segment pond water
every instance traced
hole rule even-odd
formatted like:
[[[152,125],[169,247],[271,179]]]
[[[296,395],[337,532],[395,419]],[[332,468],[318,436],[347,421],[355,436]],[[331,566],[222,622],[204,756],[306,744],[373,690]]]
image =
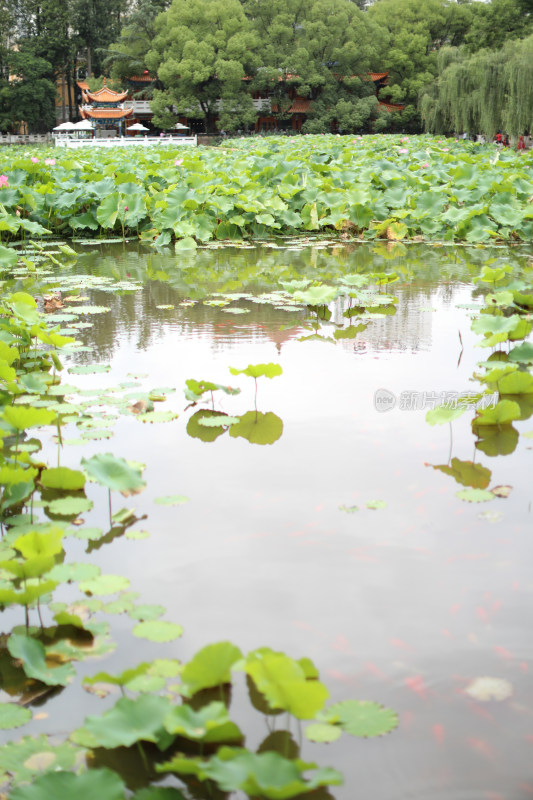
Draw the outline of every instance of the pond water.
[[[122,382],[139,383],[131,392],[162,387],[176,388],[161,407],[179,412],[179,418],[160,424],[141,423],[133,416],[119,416],[112,439],[64,446],[60,463],[76,468],[80,458],[107,451],[145,464],[146,490],[136,497],[112,502],[133,507],[150,537],[136,542],[120,536],[98,548],[79,541],[69,545],[69,557],[98,564],[106,572],[126,575],[143,602],[164,604],[168,618],[184,626],[182,638],[166,646],[147,643],[131,638],[131,621],[121,616],[111,619],[118,648],[103,661],[80,664],[78,673],[90,675],[102,668],[112,672],[159,655],[186,659],[208,642],[230,640],[244,651],[263,645],[313,659],[334,701],[353,697],[377,701],[398,711],[400,727],[388,736],[367,740],[345,737],[333,745],[303,744],[304,758],[342,770],[346,785],[330,790],[335,799],[516,800],[533,796],[533,719],[531,611],[532,597],[531,439],[521,435],[512,453],[498,456],[477,447],[469,411],[450,425],[428,425],[425,413],[444,398],[480,389],[472,374],[489,353],[470,329],[472,308],[481,305],[481,289],[471,281],[485,263],[524,266],[527,253],[518,250],[389,245],[334,246],[311,242],[202,250],[187,257],[105,245],[82,248],[75,272],[141,282],[142,289],[121,294],[83,288],[91,303],[111,307],[76,334],[90,350],[70,357],[67,364],[109,363],[109,373],[65,376],[67,383],[105,393]],[[329,305],[333,316],[309,328],[309,313],[267,295],[281,288],[280,282],[307,277],[326,281],[367,270],[399,273],[400,280],[383,290],[399,298],[395,315],[374,314],[352,340],[333,337],[347,322],[343,298]],[[189,423],[190,417],[212,400],[189,408],[182,390],[190,377],[241,388],[240,395],[214,394],[214,410],[236,416],[255,411],[254,381],[228,369],[269,362],[281,364],[280,377],[258,379],[257,410],[271,413],[276,441],[262,445],[213,429]],[[47,720],[32,723],[31,732],[66,733],[95,711],[94,699],[73,686],[46,702]],[[490,486],[513,486],[509,496],[481,503],[465,502],[455,494],[466,486],[436,467],[459,465],[451,459],[479,464],[491,471]],[[247,731],[246,746],[255,748],[268,733],[262,720],[252,723],[245,691],[236,690],[231,706]],[[483,702],[464,691],[483,675],[503,680],[505,699]],[[107,529],[107,492],[91,486],[95,508],[84,516],[86,523]],[[204,304],[218,292],[243,294],[224,308]],[[190,501],[178,507],[159,506],[154,499],[178,493]],[[514,424],[520,435],[533,429],[531,419]],[[47,453],[55,464],[57,446],[50,440]],[[64,438],[76,438],[75,426],[66,427]],[[100,712],[116,700],[100,700]]]

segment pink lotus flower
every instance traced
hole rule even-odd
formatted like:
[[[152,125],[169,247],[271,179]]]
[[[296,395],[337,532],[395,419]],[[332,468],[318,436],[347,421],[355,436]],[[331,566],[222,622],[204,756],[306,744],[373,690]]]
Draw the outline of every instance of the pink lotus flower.
[[[400,140],[403,143],[407,142],[408,141],[409,141],[408,137],[405,137]]]
[[[449,150],[449,148],[443,148],[442,151],[444,152],[448,152]]]
[[[54,166],[56,163],[55,159],[51,158],[47,159],[45,159],[44,164],[50,166]]]
[[[183,163],[183,159],[176,159],[174,163],[175,166],[177,167],[182,165]]]
[[[32,157],[31,160],[31,162],[35,164],[39,163],[39,159],[36,157]]]
[[[8,185],[8,176],[4,175],[0,175],[0,187],[7,187]]]
[[[127,206],[126,207],[125,205],[124,210],[126,213],[129,209],[129,207]]]
[[[421,164],[421,168],[428,168],[430,166],[428,162]]]
[[[399,150],[398,148],[398,153],[401,154],[406,154],[408,153],[408,149],[406,148],[400,148]]]

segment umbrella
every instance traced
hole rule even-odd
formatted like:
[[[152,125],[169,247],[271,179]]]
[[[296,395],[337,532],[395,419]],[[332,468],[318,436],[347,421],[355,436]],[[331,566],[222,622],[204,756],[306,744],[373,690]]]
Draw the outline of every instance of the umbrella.
[[[77,130],[92,130],[92,125],[89,119],[83,119],[74,124],[74,128]]]
[[[76,129],[76,125],[72,122],[68,121],[60,124],[54,127],[53,130],[59,131],[74,130]]]
[[[148,131],[149,129],[145,126],[140,123],[135,123],[127,128],[127,131]]]
[[[188,130],[189,128],[189,126],[183,125],[184,124],[178,122],[174,127],[178,130]]]

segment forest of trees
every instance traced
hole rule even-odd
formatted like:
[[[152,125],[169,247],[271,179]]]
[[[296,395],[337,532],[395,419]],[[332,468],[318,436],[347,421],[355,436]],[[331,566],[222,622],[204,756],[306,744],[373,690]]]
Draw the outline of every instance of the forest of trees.
[[[165,127],[192,110],[212,130],[216,114],[219,128],[231,130],[253,126],[257,113],[251,97],[269,94],[280,122],[287,118],[294,93],[312,100],[304,130],[310,132],[329,132],[333,122],[341,131],[390,130],[445,132],[466,130],[491,135],[500,128],[514,134],[533,128],[533,0],[374,0],[104,0],[0,0],[0,129],[9,130],[24,120],[31,131],[49,130],[55,122],[56,83],[59,79],[73,88],[81,66],[90,77],[106,74],[119,81],[148,69],[155,80],[152,101],[155,123]],[[371,72],[389,72],[389,81],[379,98],[404,107],[396,113],[379,111],[374,84],[365,77]],[[69,113],[75,117],[77,110],[72,103]]]

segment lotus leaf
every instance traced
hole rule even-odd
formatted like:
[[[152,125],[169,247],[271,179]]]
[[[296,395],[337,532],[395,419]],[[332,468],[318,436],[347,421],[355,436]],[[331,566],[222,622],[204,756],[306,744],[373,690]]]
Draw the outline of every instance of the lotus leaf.
[[[193,740],[209,743],[232,742],[241,742],[244,737],[237,725],[230,720],[226,706],[222,702],[216,701],[208,704],[197,711],[188,705],[175,706],[169,711],[164,720],[164,726],[169,733]]]
[[[58,798],[77,798],[77,800],[93,800],[97,798],[101,800],[125,800],[125,785],[121,778],[116,773],[108,768],[89,770],[79,775],[71,772],[62,771],[46,774],[35,779],[31,786],[17,787],[10,795],[13,800],[58,800]]]
[[[285,800],[309,792],[321,786],[338,785],[342,784],[342,776],[333,768],[316,769],[316,765],[298,760],[291,761],[274,752],[266,752],[258,754],[242,749],[223,747],[218,750],[217,755],[207,761],[177,757],[170,762],[156,767],[157,771],[170,771],[185,774],[194,774],[201,780],[212,780],[225,792],[241,791],[253,797],[260,797],[275,800]],[[303,773],[313,769],[314,773],[308,780],[304,778]]]
[[[232,438],[240,437],[246,439],[251,443],[261,445],[272,444],[280,438],[283,432],[283,423],[281,419],[272,412],[263,413],[254,411],[249,411],[240,417],[240,421],[230,426],[229,433]]]
[[[81,463],[88,475],[102,485],[110,489],[119,491],[125,496],[137,493],[143,489],[146,484],[141,477],[141,470],[137,467],[131,465],[125,460],[110,453],[98,454],[88,459],[82,459]]]
[[[183,632],[183,628],[175,623],[161,620],[151,620],[138,623],[133,629],[134,636],[156,642],[166,642],[174,640],[180,637]]]
[[[201,690],[222,685],[231,682],[231,667],[243,657],[240,649],[228,642],[221,642],[208,645],[196,653],[191,660],[184,667],[182,671],[182,683],[181,692],[186,696],[192,696]]]
[[[461,416],[467,407],[439,406],[428,411],[426,415],[426,422],[431,425],[449,423]]]
[[[5,730],[17,728],[27,723],[32,717],[32,711],[28,708],[22,707],[14,703],[0,703],[0,730]]]
[[[171,706],[169,699],[154,695],[141,695],[136,699],[122,698],[118,700],[115,706],[100,716],[90,716],[86,718],[83,728],[78,733],[87,732],[92,740],[100,747],[111,749],[118,747],[129,747],[137,742],[144,741],[153,742],[163,750],[171,743],[173,737],[164,731],[163,721]]]
[[[343,731],[358,737],[375,737],[388,733],[398,726],[398,716],[395,712],[374,702],[351,700],[346,700],[329,707],[319,716],[326,722],[339,725]]]
[[[317,680],[308,680],[305,672],[300,664],[284,654],[274,653],[256,653],[246,661],[245,670],[252,679],[258,689],[265,697],[272,708],[285,710],[292,714],[299,719],[313,719],[322,708],[329,695],[327,688]]]
[[[7,644],[10,654],[21,661],[24,671],[27,676],[52,686],[61,685],[65,686],[75,674],[72,664],[66,664],[53,668],[49,668],[46,662],[46,651],[41,642],[28,636],[17,634],[11,634]]]
[[[114,594],[128,588],[130,583],[127,578],[117,575],[106,574],[108,575],[100,575],[92,579],[87,580],[80,583],[80,590],[91,595],[101,595]]]
[[[485,409],[478,411],[477,415],[471,425],[476,428],[483,426],[496,426],[507,425],[513,421],[520,418],[521,414],[519,404],[510,400],[501,400],[493,407],[489,407]]]

